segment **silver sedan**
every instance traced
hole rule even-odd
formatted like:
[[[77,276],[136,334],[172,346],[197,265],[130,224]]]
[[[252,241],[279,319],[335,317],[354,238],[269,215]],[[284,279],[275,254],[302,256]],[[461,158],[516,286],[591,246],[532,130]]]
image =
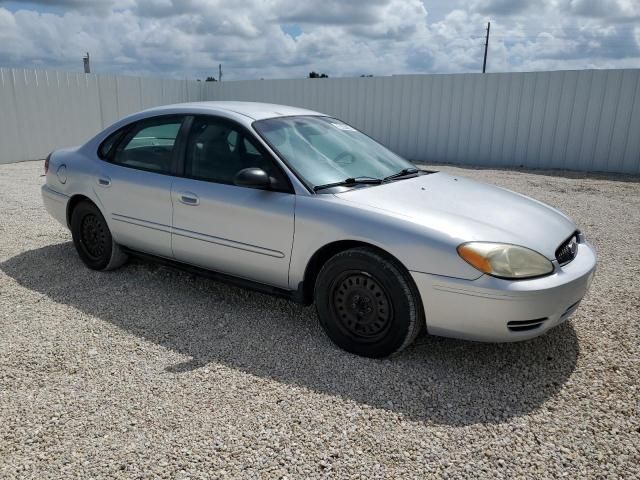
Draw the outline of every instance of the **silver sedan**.
[[[154,108],[121,120],[80,147],[55,151],[45,160],[46,184],[41,188],[45,206],[53,217],[70,229],[79,256],[90,269],[109,270],[123,265],[129,255],[138,255],[306,303],[315,303],[321,324],[331,340],[349,352],[372,357],[386,357],[407,347],[424,327],[431,334],[474,340],[502,342],[530,339],[565,321],[576,309],[591,283],[596,264],[595,251],[570,218],[550,206],[510,191],[442,173],[421,170],[346,123],[321,113],[286,106],[243,102],[203,102]]]

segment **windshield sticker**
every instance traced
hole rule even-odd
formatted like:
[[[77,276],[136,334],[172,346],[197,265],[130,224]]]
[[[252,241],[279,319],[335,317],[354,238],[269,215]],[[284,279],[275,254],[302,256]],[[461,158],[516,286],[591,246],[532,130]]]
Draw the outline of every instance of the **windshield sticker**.
[[[346,131],[357,131],[352,127],[350,126],[345,124],[335,123],[331,123],[332,125],[341,130]]]

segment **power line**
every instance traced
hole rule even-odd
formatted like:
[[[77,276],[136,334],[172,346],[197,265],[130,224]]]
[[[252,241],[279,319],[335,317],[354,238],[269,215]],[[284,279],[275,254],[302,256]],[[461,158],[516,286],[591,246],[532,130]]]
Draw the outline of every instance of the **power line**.
[[[632,39],[627,39],[616,37],[589,37],[581,38],[574,36],[514,36],[504,36],[492,34],[491,39],[498,42],[510,42],[519,43],[530,42],[534,43],[543,42],[565,42],[569,41],[573,44],[582,44],[594,42],[609,46],[635,46],[636,42]],[[481,39],[486,40],[486,34],[482,36],[474,36],[468,38],[472,41]],[[452,41],[456,42],[465,40],[459,38]],[[485,47],[485,41],[484,41],[478,45]]]
[[[537,35],[532,35],[504,34],[502,35],[493,33],[492,38],[495,39],[529,39],[552,38],[563,39],[586,40],[599,40],[618,39],[622,40],[626,37],[620,35],[600,36],[593,36],[585,35],[581,36],[575,35],[560,35],[547,32],[542,32]],[[469,38],[473,40],[484,39],[486,38],[486,34],[481,35],[471,35]],[[628,37],[629,42],[633,42],[634,38]],[[549,35],[547,37],[543,34]]]

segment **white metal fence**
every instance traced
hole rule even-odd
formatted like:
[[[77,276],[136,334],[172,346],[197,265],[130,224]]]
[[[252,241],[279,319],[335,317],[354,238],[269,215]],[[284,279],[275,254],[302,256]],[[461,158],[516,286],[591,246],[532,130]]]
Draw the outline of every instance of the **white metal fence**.
[[[332,114],[354,125],[407,158],[429,162],[447,162],[466,165],[512,166],[634,173],[640,173],[640,70],[592,70],[525,73],[432,75],[408,75],[388,77],[328,79],[265,80],[213,83],[0,69],[0,163],[42,157],[53,148],[79,143],[122,116],[153,105],[198,100],[235,100],[262,101],[300,106]]]
[[[635,173],[640,171],[640,70],[587,70],[526,73],[416,75],[370,78],[275,80],[228,82],[211,89],[214,99],[265,101],[307,107],[337,116],[367,133],[400,154],[412,160],[470,165],[513,166]]]
[[[40,159],[56,148],[80,144],[117,120],[129,114],[152,106],[205,99],[207,85],[201,82],[176,80],[59,72],[53,71],[0,69],[0,164],[24,160]]]

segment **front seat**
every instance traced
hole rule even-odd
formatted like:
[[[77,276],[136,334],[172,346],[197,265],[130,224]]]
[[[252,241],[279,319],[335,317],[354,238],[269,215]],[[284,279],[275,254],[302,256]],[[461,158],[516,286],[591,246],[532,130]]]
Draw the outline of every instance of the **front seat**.
[[[227,128],[222,128],[212,125],[201,135],[198,143],[202,145],[201,150],[194,157],[194,164],[192,168],[192,174],[197,177],[214,180],[225,183],[232,183],[236,173],[242,169],[242,156],[237,152],[233,151],[228,139],[231,130]]]

